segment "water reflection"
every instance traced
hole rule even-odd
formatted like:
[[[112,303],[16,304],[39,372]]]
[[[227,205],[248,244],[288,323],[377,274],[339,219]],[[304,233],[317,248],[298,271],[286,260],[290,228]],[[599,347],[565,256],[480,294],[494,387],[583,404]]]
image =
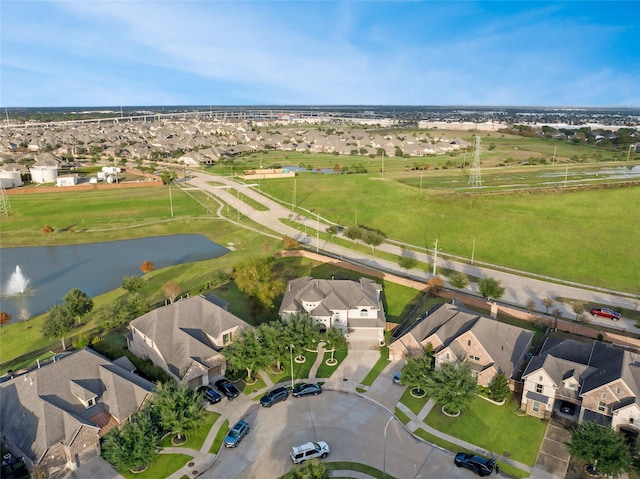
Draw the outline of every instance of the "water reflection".
[[[120,287],[125,276],[142,275],[140,264],[145,260],[154,263],[156,268],[219,257],[227,253],[228,249],[211,241],[203,235],[172,235],[111,242],[76,245],[16,248],[0,248],[0,309],[12,315],[12,323],[44,312],[57,302],[71,289],[79,288],[91,297]],[[16,294],[14,290],[17,283],[15,274],[18,269],[22,278],[29,281],[28,294]]]

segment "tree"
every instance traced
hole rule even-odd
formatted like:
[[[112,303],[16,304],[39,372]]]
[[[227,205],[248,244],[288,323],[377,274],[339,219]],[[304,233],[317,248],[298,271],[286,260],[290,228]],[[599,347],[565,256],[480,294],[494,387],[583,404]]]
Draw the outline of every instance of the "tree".
[[[338,233],[338,228],[336,225],[332,225],[328,227],[327,227],[326,231],[330,236],[331,234],[332,240]]]
[[[173,281],[168,281],[170,282],[165,283],[162,288],[164,297],[170,301],[170,303],[173,303],[178,295],[180,294],[182,290],[180,286],[177,282]]]
[[[403,249],[400,256],[398,258],[398,263],[400,267],[404,269],[408,273],[409,269],[416,267],[418,261],[414,253],[408,250]]]
[[[483,297],[490,299],[498,299],[504,294],[505,290],[500,281],[496,279],[492,278],[482,278],[479,282],[479,290]]]
[[[283,239],[285,249],[297,249],[299,246],[299,242],[293,238],[287,235],[285,235]]]
[[[327,329],[321,339],[324,340],[326,347],[331,349],[331,362],[335,361],[334,360],[334,354],[336,349],[345,349],[347,346],[347,340],[342,331],[336,328],[332,327]]]
[[[146,274],[154,270],[155,268],[155,264],[146,260],[140,265],[140,267],[141,271]]]
[[[477,383],[468,365],[463,363],[451,362],[449,363],[444,363],[440,368],[436,368],[429,377],[426,386],[427,393],[438,403],[442,405],[445,411],[451,414],[455,414],[465,409],[477,393]]]
[[[5,324],[9,323],[11,319],[11,315],[8,313],[4,311],[0,311],[0,327]]]
[[[466,288],[469,284],[469,279],[467,275],[462,272],[455,271],[450,275],[449,282],[453,287],[461,289]]]
[[[265,353],[264,344],[260,341],[259,330],[251,329],[245,329],[235,341],[224,348],[222,352],[226,359],[228,366],[234,371],[246,370],[246,378],[247,382],[253,381],[255,372],[268,366],[270,357]]]
[[[545,314],[548,314],[549,310],[555,303],[553,299],[548,297],[546,297],[542,299],[542,303],[545,307]]]
[[[428,378],[432,372],[432,345],[429,343],[426,350],[417,355],[408,358],[402,370],[400,381],[402,385],[408,386],[420,393],[426,392]]]
[[[352,240],[357,244],[358,244],[358,240],[362,239],[363,233],[363,229],[356,225],[355,227],[351,227],[347,228],[344,232],[344,236]]]
[[[287,319],[283,333],[283,339],[287,339],[285,343],[287,347],[292,344],[294,345],[294,351],[297,357],[302,357],[304,348],[311,347],[319,341],[320,335],[320,326],[316,324],[308,317],[297,314],[291,316]]]
[[[179,438],[183,438],[200,424],[204,415],[204,411],[201,399],[197,392],[185,385],[177,385],[172,381],[164,383],[159,383],[155,389],[153,399],[154,411],[157,415],[160,424],[165,431],[174,433]]]
[[[587,319],[586,310],[583,304],[579,303],[574,303],[572,307],[573,310],[576,315],[576,321],[586,321]]]
[[[234,281],[239,290],[248,295],[253,296],[267,309],[272,308],[274,299],[284,292],[286,286],[284,280],[280,278],[275,278],[271,270],[273,258],[259,259],[255,258],[236,266],[233,276]]]
[[[293,479],[326,479],[330,477],[327,470],[325,464],[320,462],[316,459],[312,459],[304,463],[296,468],[293,473]]]
[[[438,276],[435,276],[427,281],[427,285],[429,290],[429,292],[433,297],[437,297],[440,290],[444,287],[444,283],[442,279]]]
[[[65,335],[74,327],[74,317],[68,307],[62,304],[56,304],[49,309],[47,317],[44,320],[42,327],[42,332],[45,337],[52,338],[57,338],[61,339],[63,350],[66,350],[65,339]]]
[[[588,462],[599,474],[607,476],[630,471],[631,467],[631,453],[623,435],[607,426],[602,426],[594,422],[585,421],[574,430],[570,441],[566,443],[571,454]]]
[[[373,253],[375,251],[375,247],[380,245],[385,240],[386,236],[385,234],[379,231],[365,229],[361,239],[367,244],[371,245]]]
[[[511,393],[509,386],[508,380],[504,373],[500,373],[494,378],[489,387],[489,398],[495,401],[501,401],[509,397]]]
[[[129,294],[135,293],[140,290],[141,290],[144,285],[144,282],[142,278],[134,275],[130,276],[127,276],[123,278],[122,288],[126,290]]]
[[[157,449],[160,445],[160,435],[149,410],[144,409],[131,417],[130,421],[126,422],[120,427],[113,428],[105,435],[102,447],[102,453],[105,459],[118,469],[123,470],[141,471],[148,467],[155,455]]]
[[[85,293],[78,288],[74,288],[67,293],[63,298],[64,302],[72,316],[76,317],[80,324],[81,317],[92,310],[94,305],[93,300]]]
[[[259,330],[260,338],[264,348],[264,354],[268,359],[270,365],[275,365],[276,370],[282,370],[281,364],[287,360],[289,354],[286,348],[283,348],[283,336],[285,328],[284,324],[278,320],[260,324],[257,329]]]

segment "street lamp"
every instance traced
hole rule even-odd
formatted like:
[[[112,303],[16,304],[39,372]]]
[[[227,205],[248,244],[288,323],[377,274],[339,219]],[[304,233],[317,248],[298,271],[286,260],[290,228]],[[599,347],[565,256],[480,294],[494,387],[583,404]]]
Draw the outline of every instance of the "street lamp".
[[[475,264],[474,263],[475,246],[476,240],[476,236],[474,235],[472,235],[473,241],[472,251],[471,260],[471,265]]]
[[[292,344],[289,345],[290,355],[291,375],[291,387],[293,391],[294,385],[294,378],[293,359],[293,351],[294,345]]]
[[[384,431],[384,443],[383,464],[383,478],[386,478],[386,443],[387,429],[389,425],[394,418],[394,416],[391,416],[388,420],[385,426]]]

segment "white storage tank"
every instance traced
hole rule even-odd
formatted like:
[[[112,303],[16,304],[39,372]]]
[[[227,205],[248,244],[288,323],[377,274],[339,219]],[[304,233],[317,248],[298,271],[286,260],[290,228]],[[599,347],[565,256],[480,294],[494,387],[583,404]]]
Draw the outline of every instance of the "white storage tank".
[[[36,166],[29,168],[31,174],[32,182],[41,184],[44,183],[55,183],[58,176],[58,171],[57,166]]]

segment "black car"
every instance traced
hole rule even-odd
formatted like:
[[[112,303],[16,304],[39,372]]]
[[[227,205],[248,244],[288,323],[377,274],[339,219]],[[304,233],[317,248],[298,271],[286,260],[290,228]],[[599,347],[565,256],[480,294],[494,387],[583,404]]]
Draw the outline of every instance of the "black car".
[[[457,467],[464,467],[472,471],[481,477],[490,475],[493,471],[497,461],[479,455],[462,452],[458,452],[455,457],[454,462]]]
[[[288,397],[289,393],[286,388],[282,387],[278,387],[270,391],[263,396],[260,400],[260,404],[264,407],[270,407],[274,404],[278,402],[286,400]]]
[[[301,383],[303,384],[298,384],[294,386],[292,393],[293,397],[299,397],[307,395],[319,395],[322,391],[321,385],[317,383]]]
[[[565,414],[572,415],[575,413],[575,404],[566,401],[562,401],[560,405],[560,411]]]
[[[216,388],[226,396],[229,400],[233,400],[235,398],[239,396],[240,392],[235,385],[225,378],[215,381]]]
[[[209,386],[202,386],[198,388],[197,392],[202,395],[207,400],[212,404],[218,403],[222,400],[222,396],[219,393]]]

